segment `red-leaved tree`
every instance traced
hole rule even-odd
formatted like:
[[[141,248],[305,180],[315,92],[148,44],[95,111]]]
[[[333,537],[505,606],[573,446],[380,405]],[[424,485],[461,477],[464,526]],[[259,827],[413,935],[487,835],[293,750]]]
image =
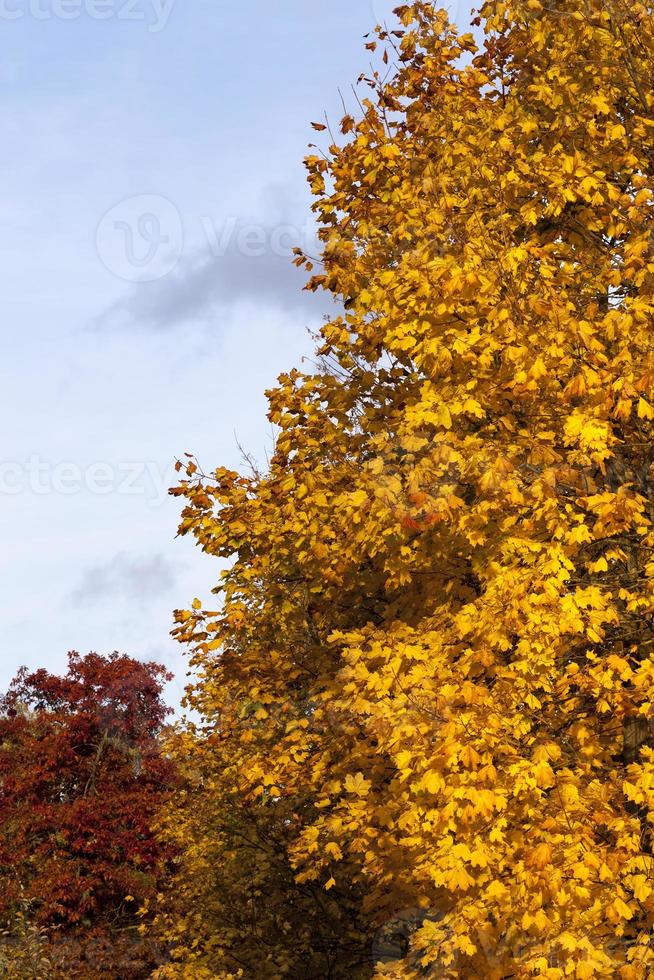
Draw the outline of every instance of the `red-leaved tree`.
[[[52,974],[70,977],[147,977],[162,955],[138,934],[139,908],[159,891],[170,855],[165,853],[152,832],[153,816],[173,782],[173,767],[161,752],[159,737],[169,710],[162,699],[162,686],[171,676],[159,664],[142,662],[115,653],[108,657],[70,653],[67,673],[60,678],[43,670],[21,670],[0,702],[0,917],[9,930],[16,914],[29,908],[35,927],[44,929]]]

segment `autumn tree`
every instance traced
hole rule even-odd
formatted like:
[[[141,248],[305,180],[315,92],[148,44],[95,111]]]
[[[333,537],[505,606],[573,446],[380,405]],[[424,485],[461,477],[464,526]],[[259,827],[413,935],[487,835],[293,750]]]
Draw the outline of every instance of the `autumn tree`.
[[[43,670],[21,670],[0,703],[0,912],[5,931],[1,952],[9,967],[15,967],[20,955],[31,962],[42,959],[48,964],[44,976],[92,978],[146,978],[163,957],[149,938],[139,936],[139,908],[159,890],[165,869],[166,850],[154,837],[151,826],[154,814],[171,785],[172,765],[162,754],[158,739],[168,711],[162,699],[162,684],[169,676],[163,667],[116,654],[105,658],[93,653],[83,657],[74,653],[69,655],[68,672],[60,678]]]
[[[191,462],[176,493],[186,499],[181,529],[227,565],[219,582],[217,612],[195,607],[178,615],[178,638],[192,645],[198,679],[188,697],[203,723],[178,734],[174,749],[189,782],[167,811],[165,836],[186,849],[173,901],[161,920],[180,960],[164,976],[347,976],[552,977],[637,977],[653,975],[654,875],[654,748],[649,734],[654,700],[654,6],[632,0],[488,0],[469,33],[460,33],[428,2],[401,6],[397,25],[376,31],[378,67],[363,79],[365,98],[341,123],[342,138],[320,123],[322,145],[307,160],[322,243],[318,264],[297,253],[312,275],[310,289],[327,289],[339,304],[320,335],[318,372],[290,371],[268,397],[278,439],[266,472],[240,475],[222,468],[204,476]],[[407,948],[374,968],[375,934],[412,909]],[[297,905],[310,892],[311,912]],[[329,922],[327,949],[319,928]]]

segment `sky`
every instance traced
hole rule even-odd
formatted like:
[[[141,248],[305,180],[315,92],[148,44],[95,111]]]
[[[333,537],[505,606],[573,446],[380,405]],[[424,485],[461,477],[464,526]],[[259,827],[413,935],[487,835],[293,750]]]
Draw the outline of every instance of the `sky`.
[[[0,518],[2,581],[0,687],[3,691],[21,665],[64,671],[68,650],[124,653],[163,663],[177,675],[166,696],[177,705],[186,682],[185,650],[170,638],[173,610],[208,597],[220,574],[217,560],[203,555],[189,538],[176,538],[181,503],[166,492],[175,482],[174,461],[186,452],[196,454],[205,470],[242,466],[239,444],[260,461],[272,445],[264,391],[312,350],[311,335],[329,309],[326,299],[302,291],[305,276],[290,264],[291,247],[312,243],[311,202],[302,161],[313,137],[310,121],[342,117],[341,98],[354,110],[351,86],[369,63],[362,35],[391,14],[396,0],[248,0],[0,0],[0,202],[1,367]]]

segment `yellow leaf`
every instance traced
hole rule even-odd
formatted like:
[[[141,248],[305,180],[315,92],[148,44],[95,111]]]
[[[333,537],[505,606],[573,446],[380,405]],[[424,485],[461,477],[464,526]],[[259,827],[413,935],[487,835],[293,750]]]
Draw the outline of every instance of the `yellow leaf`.
[[[641,397],[638,402],[638,418],[649,420],[654,419],[654,410],[650,404],[643,398]]]
[[[621,918],[629,920],[633,917],[633,913],[629,905],[626,903],[618,896],[613,900],[613,907]]]

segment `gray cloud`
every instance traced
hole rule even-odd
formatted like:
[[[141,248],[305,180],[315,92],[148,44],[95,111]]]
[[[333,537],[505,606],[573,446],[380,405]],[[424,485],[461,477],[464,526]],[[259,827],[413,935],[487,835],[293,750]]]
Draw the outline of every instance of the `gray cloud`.
[[[108,561],[91,567],[85,573],[80,584],[70,596],[70,601],[76,604],[89,606],[110,598],[114,598],[132,601],[146,602],[169,592],[176,583],[176,574],[172,565],[163,555],[159,554],[149,557],[133,557],[121,551]]]
[[[218,316],[226,316],[239,306],[247,304],[292,314],[306,314],[314,321],[319,320],[329,307],[329,299],[324,293],[315,294],[304,289],[308,276],[306,270],[295,267],[292,262],[293,226],[280,224],[275,226],[243,226],[232,231],[228,241],[223,243],[224,230],[207,229],[207,237],[212,236],[209,249],[180,261],[174,270],[163,278],[130,286],[125,295],[94,322],[96,329],[136,325],[164,332],[185,323],[206,322]]]

